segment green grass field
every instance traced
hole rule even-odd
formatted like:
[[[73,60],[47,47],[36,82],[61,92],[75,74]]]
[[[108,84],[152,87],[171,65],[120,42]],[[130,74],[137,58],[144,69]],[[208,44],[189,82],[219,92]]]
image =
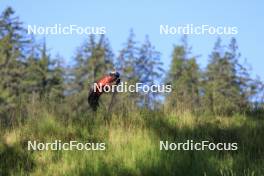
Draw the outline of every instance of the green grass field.
[[[264,174],[264,147],[263,143],[264,129],[264,122],[263,118],[248,117],[240,115],[236,115],[232,117],[226,117],[202,116],[196,117],[187,112],[179,114],[170,112],[142,110],[132,112],[128,112],[125,117],[114,113],[108,125],[103,118],[103,112],[82,114],[72,113],[65,115],[59,115],[53,111],[54,109],[40,105],[28,105],[29,109],[28,117],[15,122],[10,128],[1,128],[0,159],[0,175],[96,175],[118,175],[123,176],[152,175],[226,175],[235,176],[246,175],[251,176]],[[163,140],[183,142],[188,139],[196,141],[208,140],[212,142],[238,142],[238,151],[159,151],[159,141]],[[51,142],[57,139],[66,142],[72,140],[76,140],[82,142],[105,142],[107,150],[103,151],[27,151],[27,140],[37,140],[43,142]]]

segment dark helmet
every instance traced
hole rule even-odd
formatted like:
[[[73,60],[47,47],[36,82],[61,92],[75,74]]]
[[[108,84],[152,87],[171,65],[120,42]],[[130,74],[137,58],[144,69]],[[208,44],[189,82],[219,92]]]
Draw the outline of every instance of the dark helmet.
[[[121,77],[120,76],[119,72],[115,71],[114,71],[110,72],[111,77],[112,76],[115,76],[117,78]]]

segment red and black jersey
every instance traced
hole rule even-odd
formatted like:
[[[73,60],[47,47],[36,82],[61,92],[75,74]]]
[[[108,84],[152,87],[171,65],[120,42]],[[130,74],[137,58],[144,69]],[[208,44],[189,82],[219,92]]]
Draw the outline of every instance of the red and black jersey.
[[[120,80],[119,77],[119,73],[117,72],[112,72],[108,75],[107,75],[100,79],[95,83],[97,85],[92,87],[90,90],[88,98],[88,102],[91,108],[95,111],[96,111],[98,106],[99,106],[99,97],[103,94],[104,90],[104,87],[107,85],[112,86],[110,85],[115,85],[119,84]]]
[[[110,86],[116,84],[116,83],[119,78],[118,78],[114,76],[109,75],[107,76],[106,76],[102,78],[94,84],[98,85],[96,86],[96,90],[95,91],[93,90],[96,94],[100,96],[102,94],[105,87],[106,86]]]

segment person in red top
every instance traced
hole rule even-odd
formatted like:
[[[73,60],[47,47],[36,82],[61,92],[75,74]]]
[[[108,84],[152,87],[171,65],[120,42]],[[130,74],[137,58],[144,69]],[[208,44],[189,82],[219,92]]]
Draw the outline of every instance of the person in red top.
[[[107,85],[106,89],[107,88],[112,85],[118,85],[120,82],[120,78],[119,80],[120,74],[118,72],[114,71],[115,72],[111,72],[110,74],[103,77],[96,82],[97,86],[92,86],[92,88],[90,90],[88,98],[88,102],[93,111],[96,111],[99,105],[99,100],[100,96],[104,93],[105,87]],[[93,88],[96,87],[95,89]]]

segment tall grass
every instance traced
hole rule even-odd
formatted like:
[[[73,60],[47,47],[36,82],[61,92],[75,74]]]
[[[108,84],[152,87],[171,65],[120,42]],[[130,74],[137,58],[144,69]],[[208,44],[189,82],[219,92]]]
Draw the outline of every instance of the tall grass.
[[[255,118],[238,115],[230,117],[201,116],[197,117],[188,112],[179,114],[170,112],[145,110],[143,109],[127,113],[124,117],[121,112],[116,112],[111,114],[111,119],[107,124],[105,121],[105,112],[101,111],[94,113],[88,112],[86,113],[66,111],[60,112],[58,107],[52,106],[48,106],[39,102],[35,102],[27,105],[27,117],[15,125],[9,128],[1,128],[0,157],[0,175],[99,175],[118,175],[122,176],[153,175],[220,175],[235,176],[246,175],[250,176],[257,175],[264,175],[264,144],[263,140],[264,132],[264,118]],[[106,151],[27,151],[27,140],[37,140],[43,142],[52,142],[57,139],[66,142],[72,140],[83,142],[105,142],[107,147]],[[237,142],[239,149],[235,151],[159,151],[159,140],[167,140],[173,142],[184,142],[188,139],[196,141],[209,140],[212,142]]]

